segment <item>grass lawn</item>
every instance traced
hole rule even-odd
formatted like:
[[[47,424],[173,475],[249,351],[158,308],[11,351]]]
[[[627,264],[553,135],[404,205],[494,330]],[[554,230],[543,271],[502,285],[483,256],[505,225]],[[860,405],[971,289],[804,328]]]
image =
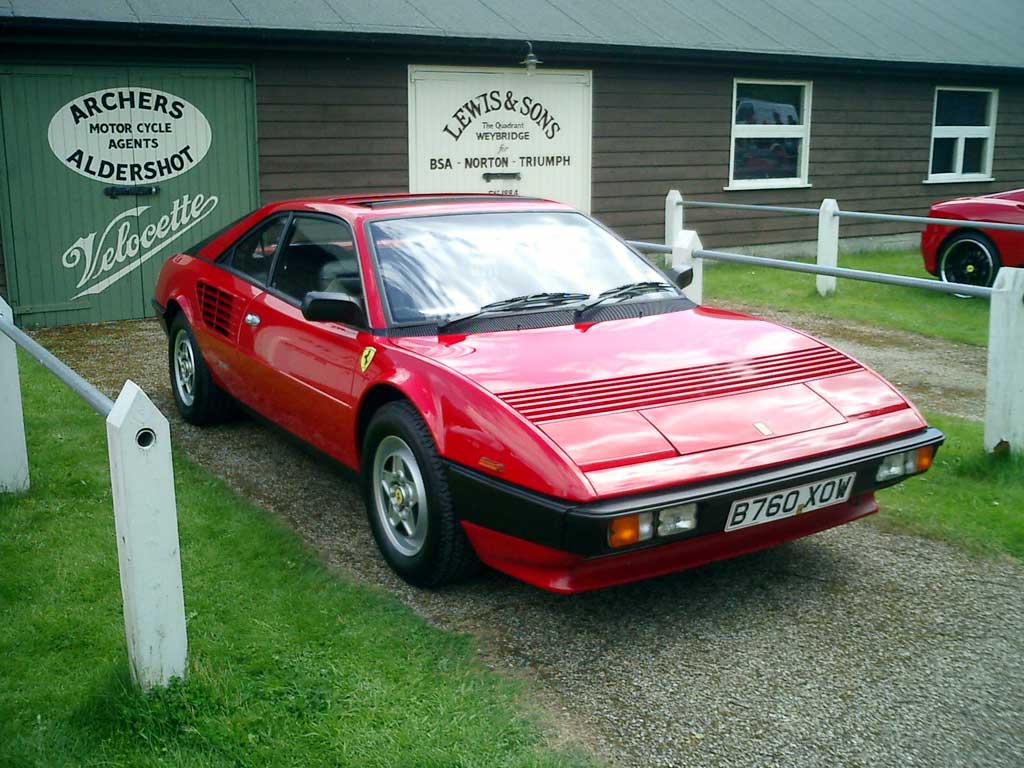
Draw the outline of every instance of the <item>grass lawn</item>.
[[[390,595],[347,583],[326,571],[290,530],[236,495],[205,471],[179,456],[175,466],[190,652],[190,680],[146,697],[129,684],[103,422],[37,366],[22,356],[22,376],[32,474],[32,491],[0,500],[0,765],[207,766],[483,766],[579,764],[585,759],[549,749],[538,726],[538,713],[517,684],[482,669],[469,638],[433,629]]]
[[[735,264],[709,263],[705,270],[704,296],[708,303],[726,306],[733,302],[771,309],[782,309],[857,321],[982,346],[987,345],[989,301],[979,299],[961,299],[950,295],[838,278],[836,294],[827,298],[819,297],[815,289],[815,276],[768,268]],[[871,271],[933,279],[924,270],[919,252],[881,252],[840,256],[840,266]]]
[[[945,540],[975,552],[987,554],[1007,554],[1024,561],[1024,457],[988,456],[982,449],[982,426],[976,422],[935,414],[927,414],[928,422],[946,432],[947,441],[939,450],[935,464],[930,471],[877,494],[882,511],[871,519],[884,526],[927,537]]]

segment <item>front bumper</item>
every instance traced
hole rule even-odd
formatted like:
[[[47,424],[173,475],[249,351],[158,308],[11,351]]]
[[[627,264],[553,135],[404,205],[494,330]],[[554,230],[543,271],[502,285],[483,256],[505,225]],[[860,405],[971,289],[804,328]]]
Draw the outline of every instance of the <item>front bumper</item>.
[[[449,486],[464,528],[481,559],[490,566],[545,589],[560,592],[578,592],[642,579],[761,549],[849,522],[877,511],[872,492],[901,481],[875,482],[876,473],[884,457],[926,446],[939,446],[945,437],[938,429],[928,428],[914,434],[761,471],[740,474],[676,488],[579,504],[538,494],[453,463],[447,464]],[[726,517],[734,500],[811,482],[849,471],[857,473],[849,501],[802,515],[724,533]],[[624,549],[611,549],[607,542],[608,520],[619,515],[657,510],[686,503],[698,504],[697,528],[670,538],[656,538]]]

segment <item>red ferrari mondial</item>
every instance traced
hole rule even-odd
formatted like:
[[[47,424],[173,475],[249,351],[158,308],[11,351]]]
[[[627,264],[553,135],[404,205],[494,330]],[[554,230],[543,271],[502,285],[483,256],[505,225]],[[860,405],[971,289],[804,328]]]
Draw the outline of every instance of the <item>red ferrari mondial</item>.
[[[765,548],[877,512],[874,491],[927,469],[943,436],[889,383],[851,358],[805,334],[742,314],[694,305],[680,292],[690,273],[663,274],[609,230],[568,206],[540,200],[469,195],[310,198],[265,206],[190,250],[167,260],[154,295],[168,333],[170,378],[177,405],[186,421],[202,425],[226,416],[237,402],[361,473],[370,525],[383,556],[398,574],[415,585],[436,586],[470,574],[481,562],[549,591],[576,592],[642,579]]]

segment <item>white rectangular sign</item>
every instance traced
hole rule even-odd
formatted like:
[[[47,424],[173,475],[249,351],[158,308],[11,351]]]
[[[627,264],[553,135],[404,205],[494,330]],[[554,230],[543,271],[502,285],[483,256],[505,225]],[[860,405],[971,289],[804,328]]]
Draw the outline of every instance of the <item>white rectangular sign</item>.
[[[507,69],[449,67],[410,65],[409,122],[410,192],[475,192],[542,197],[569,204],[587,213],[590,209],[592,115],[590,71],[541,69],[529,76],[524,68]]]

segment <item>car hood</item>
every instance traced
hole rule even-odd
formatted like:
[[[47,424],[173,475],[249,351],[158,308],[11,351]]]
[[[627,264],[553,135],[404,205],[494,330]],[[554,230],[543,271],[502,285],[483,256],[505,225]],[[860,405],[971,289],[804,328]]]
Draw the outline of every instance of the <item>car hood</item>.
[[[691,310],[633,319],[511,332],[392,339],[395,345],[454,370],[500,398],[554,441],[584,472],[712,450],[842,425],[853,418],[909,407],[904,398],[879,377],[839,351],[792,329],[737,313],[701,307]]]

